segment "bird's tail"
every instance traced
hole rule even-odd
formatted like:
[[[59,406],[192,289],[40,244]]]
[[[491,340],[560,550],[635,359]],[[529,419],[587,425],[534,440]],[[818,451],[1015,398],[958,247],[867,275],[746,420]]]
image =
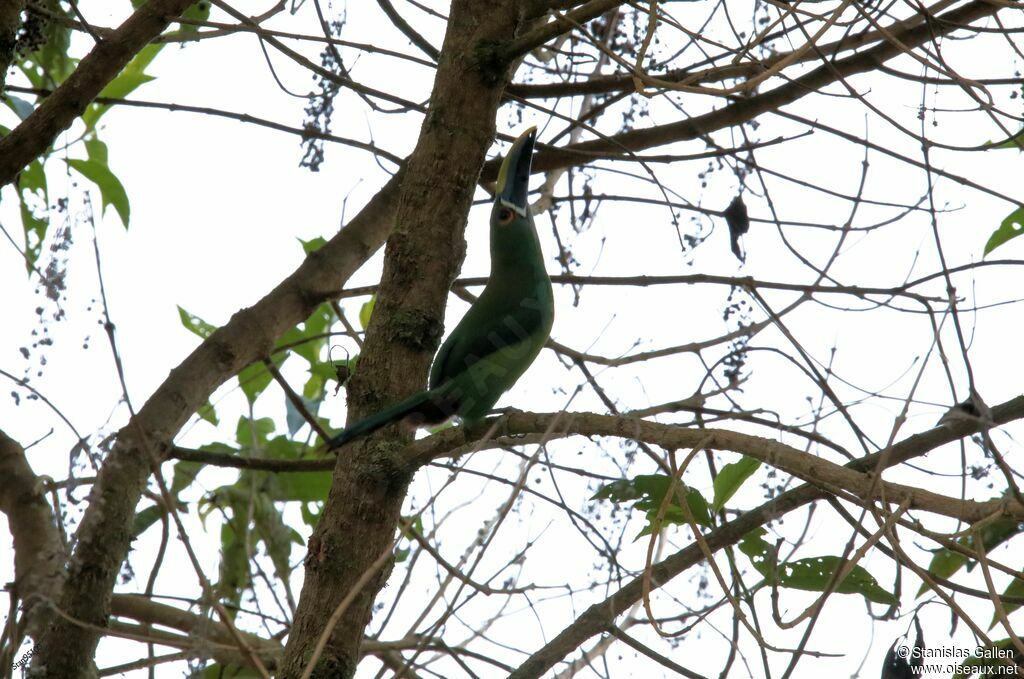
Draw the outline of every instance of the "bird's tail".
[[[446,390],[435,389],[430,391],[423,391],[413,395],[404,400],[350,426],[341,431],[328,442],[327,449],[335,449],[357,438],[371,433],[391,423],[400,421],[415,414],[414,424],[435,423],[442,422],[453,414],[452,404],[446,405],[447,400],[441,392]]]

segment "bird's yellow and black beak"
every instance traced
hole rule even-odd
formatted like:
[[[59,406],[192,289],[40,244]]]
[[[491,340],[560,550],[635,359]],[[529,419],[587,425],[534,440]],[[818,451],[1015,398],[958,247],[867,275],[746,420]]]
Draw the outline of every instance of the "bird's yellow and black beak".
[[[528,197],[532,158],[536,134],[536,127],[530,127],[513,143],[500,168],[496,184],[496,192],[495,199],[497,203],[511,209],[521,217],[527,217],[529,213],[529,202]]]

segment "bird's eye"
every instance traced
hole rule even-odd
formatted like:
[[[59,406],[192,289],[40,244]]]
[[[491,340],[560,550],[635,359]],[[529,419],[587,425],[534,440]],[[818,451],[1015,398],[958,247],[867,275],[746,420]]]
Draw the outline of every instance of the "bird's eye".
[[[499,223],[504,224],[508,224],[513,220],[514,216],[514,211],[507,207],[501,207],[497,215]]]

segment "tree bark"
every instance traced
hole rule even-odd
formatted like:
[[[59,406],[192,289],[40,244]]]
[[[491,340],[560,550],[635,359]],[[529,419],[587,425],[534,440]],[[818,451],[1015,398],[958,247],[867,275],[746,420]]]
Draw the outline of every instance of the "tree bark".
[[[59,592],[64,576],[65,549],[60,536],[52,509],[48,503],[42,481],[32,470],[19,443],[0,430],[0,511],[6,515],[14,546],[15,581],[9,587],[12,596],[20,601],[26,632],[33,637],[37,634],[45,617],[37,613],[47,608],[43,603],[54,598]],[[11,650],[16,650],[17,645],[13,644]]]
[[[453,2],[428,112],[401,186],[395,227],[387,244],[382,282],[357,372],[349,386],[349,423],[424,387],[427,370],[442,335],[448,289],[457,274],[465,252],[464,227],[481,167],[493,138],[495,115],[510,67],[495,57],[521,27],[520,3],[509,0],[487,3],[464,0]],[[370,620],[374,598],[390,570],[392,544],[410,476],[398,455],[410,434],[388,427],[379,435],[340,450],[332,487],[319,523],[309,543],[303,589],[282,664],[281,677],[299,677],[312,658],[318,640],[339,604],[351,592],[356,594],[329,633],[329,641],[315,664],[312,677],[351,677],[358,662],[363,631]],[[360,587],[360,579],[373,572],[368,585]],[[380,557],[386,553],[386,566],[379,567]]]
[[[174,370],[129,423],[118,432],[115,445],[105,459],[89,497],[87,508],[76,535],[78,541],[59,603],[62,611],[72,619],[56,615],[50,628],[39,638],[33,664],[33,676],[63,678],[86,676],[98,639],[108,618],[113,587],[128,550],[135,509],[156,460],[169,452],[172,438],[194,412],[221,383],[252,362],[266,356],[279,336],[309,315],[317,305],[336,294],[340,286],[382,243],[394,214],[396,189],[401,173],[387,183],[360,213],[321,249],[311,254],[293,274],[256,304],[235,314],[229,323],[214,333]]]

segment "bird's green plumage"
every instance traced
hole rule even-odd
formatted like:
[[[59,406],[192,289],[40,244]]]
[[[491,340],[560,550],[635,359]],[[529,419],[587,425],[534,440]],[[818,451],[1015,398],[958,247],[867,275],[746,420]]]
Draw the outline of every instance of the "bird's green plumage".
[[[531,128],[514,143],[501,168],[490,224],[491,273],[485,289],[438,351],[433,362],[428,388],[345,429],[332,439],[329,445],[334,448],[392,422],[410,418],[415,424],[440,422],[457,415],[465,421],[479,420],[489,412],[503,393],[511,387],[531,364],[549,336],[554,314],[552,288],[527,200],[528,184],[535,131]]]

